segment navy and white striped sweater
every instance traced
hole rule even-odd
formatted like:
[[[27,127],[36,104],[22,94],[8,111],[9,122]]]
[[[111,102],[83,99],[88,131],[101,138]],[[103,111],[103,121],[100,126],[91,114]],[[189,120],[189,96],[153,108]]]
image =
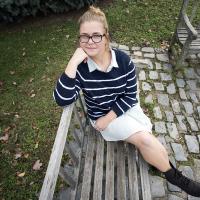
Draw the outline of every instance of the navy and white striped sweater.
[[[113,49],[116,55],[116,60],[118,64],[119,68],[113,67],[110,72],[104,72],[97,70],[90,72],[87,63],[82,62],[77,69],[76,78],[72,78],[68,77],[65,73],[63,73],[57,83],[56,87],[54,91],[54,97],[56,101],[59,106],[66,106],[72,103],[77,100],[80,89],[82,89],[90,120],[96,120],[100,117],[106,115],[111,109],[115,112],[118,117],[136,104],[138,101],[136,97],[137,91],[137,85],[135,67],[129,57],[123,52],[117,49]]]

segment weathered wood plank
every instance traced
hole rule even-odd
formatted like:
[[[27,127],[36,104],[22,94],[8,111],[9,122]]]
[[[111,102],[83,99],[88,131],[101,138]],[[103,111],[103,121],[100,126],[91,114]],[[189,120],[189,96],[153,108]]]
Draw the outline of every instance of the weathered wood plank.
[[[139,200],[138,179],[137,167],[136,162],[136,151],[135,147],[131,144],[127,144],[128,146],[128,169],[129,185],[129,192],[130,200]]]
[[[78,166],[79,162],[79,158],[81,153],[81,149],[79,145],[74,141],[70,141],[69,143],[68,141],[65,145],[65,149],[67,153],[68,152],[75,165]]]
[[[90,129],[88,133],[88,138],[87,149],[85,159],[85,163],[84,167],[83,178],[81,194],[81,200],[89,200],[90,198],[91,183],[92,177],[93,158],[94,154],[95,144],[96,141],[95,140],[94,133],[95,135],[94,128],[90,127]]]
[[[74,176],[74,168],[71,166],[65,165],[65,166],[64,168],[60,166],[59,174],[65,182],[66,182],[73,188],[75,188],[76,184],[76,180],[77,181]]]
[[[93,200],[101,200],[102,198],[102,187],[103,175],[103,171],[104,153],[104,141],[101,135],[96,131],[97,142],[96,157],[94,180],[93,196]]]
[[[138,155],[139,165],[140,177],[141,181],[142,197],[143,200],[152,200],[151,193],[149,178],[148,171],[148,165],[143,159],[141,155],[140,154]]]
[[[113,200],[114,198],[114,167],[115,161],[114,163],[114,158],[115,154],[114,156],[115,143],[113,142],[107,142],[107,149],[106,166],[106,182],[105,195],[105,199],[108,200]]]
[[[62,157],[66,139],[67,137],[68,129],[70,124],[72,112],[74,105],[75,104],[73,104],[65,108],[64,109],[61,118],[57,133],[53,147],[50,159],[45,177],[40,195],[39,200],[52,200],[58,175],[60,167]]]
[[[124,200],[126,200],[126,182],[125,165],[125,155],[124,142],[118,142],[117,147],[117,199]]]

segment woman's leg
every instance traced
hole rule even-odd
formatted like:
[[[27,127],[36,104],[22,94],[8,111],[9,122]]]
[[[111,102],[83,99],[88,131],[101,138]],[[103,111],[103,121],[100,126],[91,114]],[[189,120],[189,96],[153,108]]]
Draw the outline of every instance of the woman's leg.
[[[171,168],[169,162],[169,160],[167,152],[164,147],[158,140],[156,137],[151,134],[147,132],[139,132],[135,134],[134,134],[127,139],[126,140],[126,141],[135,145],[139,150],[143,157],[148,163],[152,165],[158,169],[162,172],[165,172]]]
[[[151,134],[147,132],[139,132],[135,134],[134,134],[127,139],[126,140],[126,141],[135,145],[139,150],[145,160],[152,165],[158,169],[163,172],[167,180],[171,183],[179,187],[183,190],[189,194],[193,196],[200,197],[200,183],[194,181],[186,177],[172,165],[169,161],[168,155],[165,149],[161,143]]]

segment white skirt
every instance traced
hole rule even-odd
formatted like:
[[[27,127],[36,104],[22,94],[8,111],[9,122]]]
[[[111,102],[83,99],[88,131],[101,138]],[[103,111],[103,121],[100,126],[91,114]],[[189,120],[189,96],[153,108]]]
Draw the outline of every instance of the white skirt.
[[[146,131],[152,133],[152,125],[150,120],[144,113],[139,104],[139,103],[137,104],[122,115],[113,120],[108,126],[105,130],[101,131],[101,133],[103,137],[106,141],[117,141],[124,140],[131,136],[132,135],[140,131]],[[96,121],[92,120],[90,120],[94,128],[94,126]]]

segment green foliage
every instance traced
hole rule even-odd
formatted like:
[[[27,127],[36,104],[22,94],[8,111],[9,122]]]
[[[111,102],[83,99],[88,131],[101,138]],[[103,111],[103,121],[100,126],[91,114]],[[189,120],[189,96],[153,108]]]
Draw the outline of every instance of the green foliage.
[[[9,22],[18,21],[27,16],[34,16],[37,14],[42,14],[46,15],[51,12],[56,13],[61,13],[66,12],[72,9],[79,9],[85,6],[91,5],[92,4],[96,2],[96,0],[73,0],[75,1],[67,0],[1,0],[0,3],[0,21],[5,21]]]

